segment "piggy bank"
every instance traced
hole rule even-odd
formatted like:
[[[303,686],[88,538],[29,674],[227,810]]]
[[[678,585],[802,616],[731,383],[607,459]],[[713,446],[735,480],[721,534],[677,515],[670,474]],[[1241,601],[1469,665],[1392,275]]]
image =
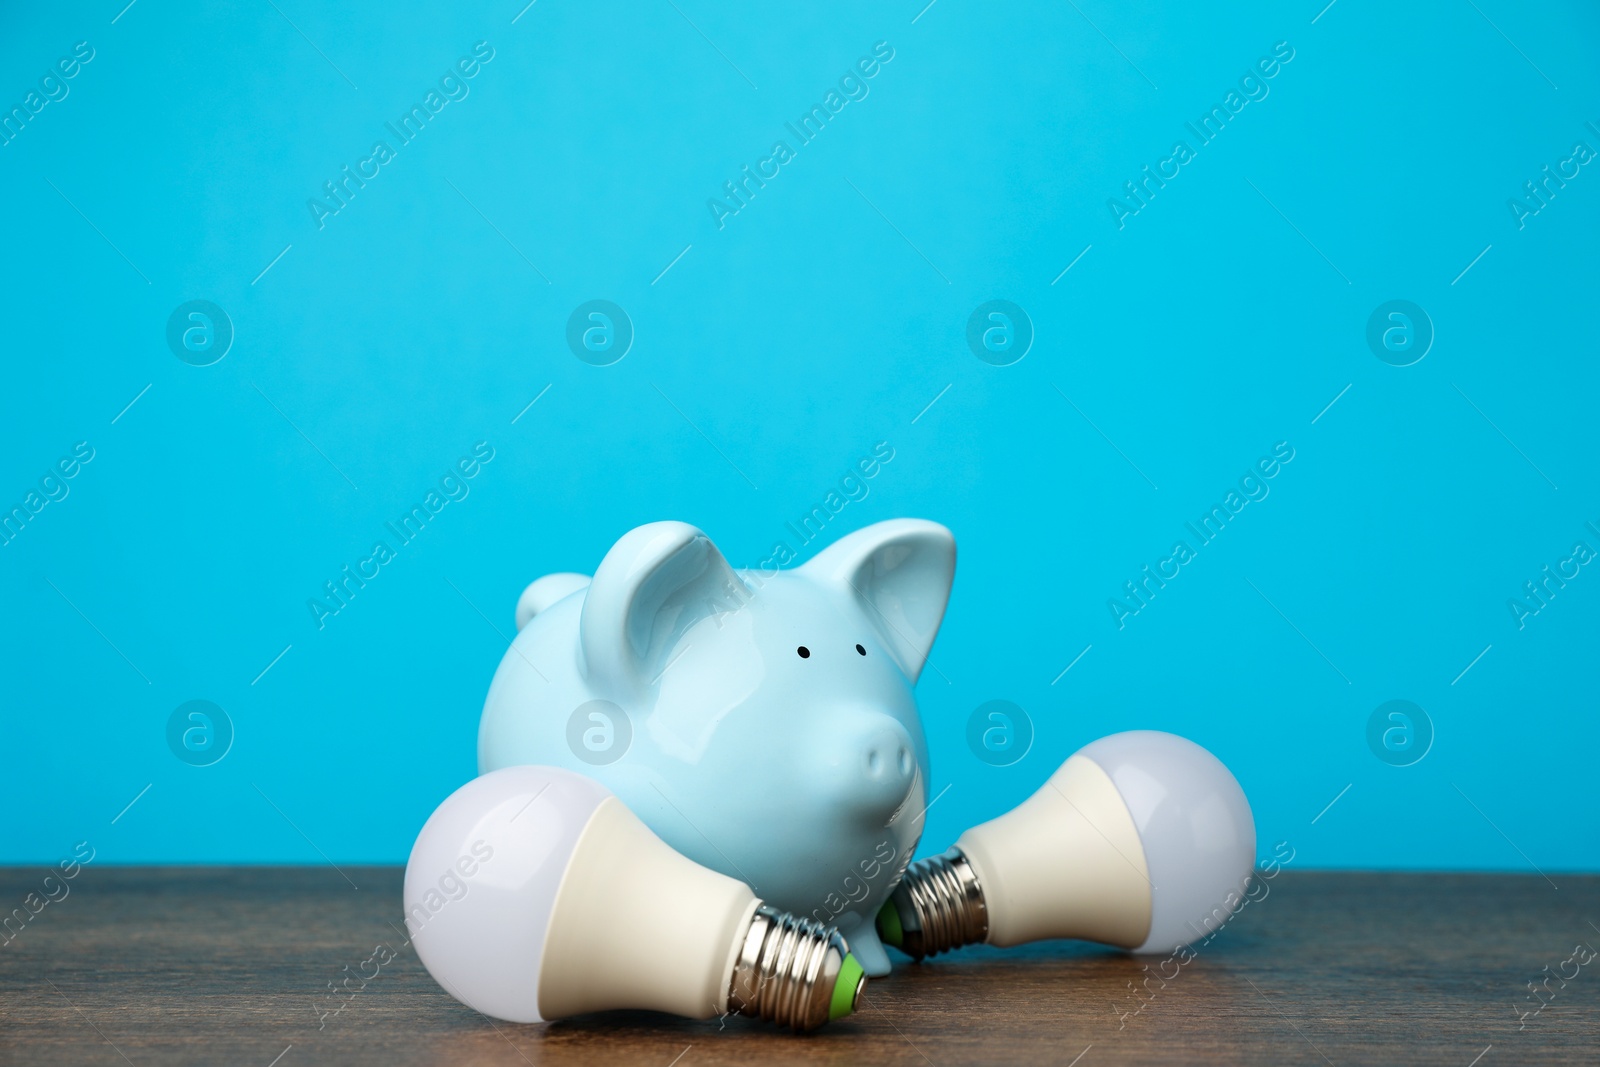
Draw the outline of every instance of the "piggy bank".
[[[607,553],[593,576],[552,573],[528,585],[516,606],[517,635],[495,674],[482,715],[478,751],[480,773],[518,764],[556,765],[589,775],[606,785],[663,839],[696,862],[743,881],[773,906],[838,927],[868,974],[885,975],[889,965],[872,920],[901,877],[922,832],[928,799],[928,752],[913,691],[941,622],[954,575],[955,547],[950,530],[932,522],[898,518],[847,535],[798,567],[735,570],[701,530],[680,522],[656,522],[630,531]]]

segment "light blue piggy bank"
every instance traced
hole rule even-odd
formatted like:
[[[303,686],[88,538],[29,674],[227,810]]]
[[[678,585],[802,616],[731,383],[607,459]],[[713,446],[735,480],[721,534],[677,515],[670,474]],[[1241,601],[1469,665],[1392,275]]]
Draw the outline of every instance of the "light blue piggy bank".
[[[479,772],[520,764],[557,765],[590,775],[610,788],[661,837],[686,856],[744,882],[774,906],[838,926],[869,975],[885,975],[889,963],[871,921],[909,862],[924,826],[929,756],[912,690],[942,621],[954,573],[955,547],[951,531],[930,521],[888,520],[844,537],[798,568],[734,570],[702,531],[681,522],[657,522],[632,530],[608,552],[594,576],[552,574],[530,584],[517,604],[518,634],[493,679],[479,728]]]

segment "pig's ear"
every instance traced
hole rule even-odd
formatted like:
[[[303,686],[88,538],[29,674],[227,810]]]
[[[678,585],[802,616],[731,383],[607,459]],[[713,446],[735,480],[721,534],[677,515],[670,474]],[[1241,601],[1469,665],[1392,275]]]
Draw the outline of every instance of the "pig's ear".
[[[699,620],[737,608],[749,598],[749,591],[718,550],[699,529],[684,523],[664,520],[631,530],[604,557],[589,587],[579,622],[584,674],[595,688],[629,696],[646,690],[661,673],[684,633]]]
[[[941,623],[953,580],[956,550],[953,535],[946,527],[926,520],[898,519],[873,524],[834,543],[799,569],[819,580],[836,585],[860,606],[883,642],[912,683],[918,679]]]

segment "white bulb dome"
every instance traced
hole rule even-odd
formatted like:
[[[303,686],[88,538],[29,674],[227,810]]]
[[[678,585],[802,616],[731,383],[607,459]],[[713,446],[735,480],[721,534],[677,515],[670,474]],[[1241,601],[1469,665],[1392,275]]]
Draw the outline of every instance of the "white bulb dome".
[[[1225,921],[1232,907],[1228,896],[1242,897],[1254,867],[1256,844],[1252,812],[1238,781],[1214,755],[1195,743],[1165,732],[1140,730],[1114,734],[1087,745],[1077,752],[1103,769],[1117,788],[1139,833],[1151,885],[1151,916],[1149,934],[1135,952],[1165,952],[1205,937]]]
[[[581,835],[602,802],[613,794],[587,777],[560,769],[528,766],[503,769],[470,781],[447,798],[426,822],[411,852],[406,871],[403,896],[408,932],[425,967],[453,996],[486,1015],[517,1022],[539,1022],[539,978],[549,922],[559,888]]]

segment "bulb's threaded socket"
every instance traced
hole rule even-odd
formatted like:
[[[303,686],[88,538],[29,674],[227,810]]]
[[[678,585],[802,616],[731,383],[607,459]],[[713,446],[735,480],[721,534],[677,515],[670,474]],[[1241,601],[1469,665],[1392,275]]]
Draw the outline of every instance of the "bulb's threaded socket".
[[[840,934],[834,928],[763,905],[756,910],[741,945],[731,981],[727,1005],[728,1012],[765,1019],[801,1031],[811,1030],[830,1020],[852,1012],[856,1006],[866,979]]]
[[[922,859],[910,865],[897,888],[877,915],[877,928],[882,939],[917,960],[987,939],[989,924],[983,889],[967,857],[956,847],[941,855]]]

